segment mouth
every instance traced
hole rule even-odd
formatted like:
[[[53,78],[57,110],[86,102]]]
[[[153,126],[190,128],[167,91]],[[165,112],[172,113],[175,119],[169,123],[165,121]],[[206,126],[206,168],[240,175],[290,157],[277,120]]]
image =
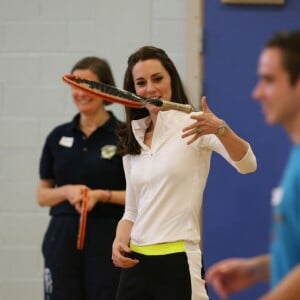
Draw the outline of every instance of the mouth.
[[[87,98],[83,99],[79,99],[76,101],[80,104],[87,104],[93,101],[93,99]]]
[[[162,97],[159,95],[150,95],[152,96],[147,96],[148,99],[158,99]]]

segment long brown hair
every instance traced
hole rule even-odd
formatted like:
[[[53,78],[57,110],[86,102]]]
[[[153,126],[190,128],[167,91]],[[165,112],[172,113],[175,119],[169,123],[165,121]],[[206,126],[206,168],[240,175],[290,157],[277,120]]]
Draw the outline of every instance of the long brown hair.
[[[123,88],[128,91],[136,93],[134,83],[132,72],[133,67],[140,61],[143,61],[151,59],[159,60],[168,73],[171,79],[171,99],[175,102],[184,104],[188,104],[189,102],[184,89],[181,79],[175,66],[164,50],[153,46],[144,46],[139,49],[128,58],[127,67],[125,74]],[[136,155],[141,154],[141,149],[132,132],[131,121],[146,117],[149,113],[147,109],[138,109],[126,107],[126,123],[125,128],[120,129],[118,133],[120,138],[120,143],[118,151],[121,155],[129,154]]]

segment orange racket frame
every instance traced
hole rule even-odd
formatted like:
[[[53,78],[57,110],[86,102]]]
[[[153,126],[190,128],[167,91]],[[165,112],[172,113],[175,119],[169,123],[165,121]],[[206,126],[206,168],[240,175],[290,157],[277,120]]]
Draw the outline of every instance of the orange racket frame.
[[[128,107],[137,108],[143,108],[148,103],[160,107],[167,109],[179,110],[184,112],[189,113],[196,110],[189,104],[183,104],[171,101],[167,101],[160,98],[144,98],[132,93],[101,82],[92,81],[80,78],[75,76],[71,74],[67,74],[62,77],[64,82],[71,86],[85,91],[95,96],[97,96],[107,101],[124,105]]]
[[[88,195],[88,190],[86,187],[83,191],[83,197],[81,210],[81,214],[79,222],[79,226],[77,244],[77,249],[79,250],[83,250],[84,246],[85,236],[86,231],[87,213]]]

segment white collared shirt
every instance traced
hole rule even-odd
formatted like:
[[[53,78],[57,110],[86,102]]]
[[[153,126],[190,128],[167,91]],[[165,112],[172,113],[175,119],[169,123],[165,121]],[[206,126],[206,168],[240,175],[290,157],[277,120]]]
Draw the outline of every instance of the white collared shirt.
[[[123,219],[129,220],[134,223],[131,233],[131,242],[136,245],[145,245],[183,240],[196,242],[200,241],[200,214],[203,194],[210,168],[210,163],[212,151],[216,151],[240,172],[245,173],[256,167],[256,159],[250,146],[244,158],[238,162],[232,161],[218,138],[213,134],[203,136],[190,145],[186,144],[187,140],[181,137],[183,128],[194,122],[189,115],[178,111],[170,110],[158,114],[155,128],[152,139],[151,149],[143,142],[145,132],[150,122],[150,117],[133,121],[132,126],[135,137],[142,148],[140,155],[127,155],[123,157],[126,180],[126,201]]]

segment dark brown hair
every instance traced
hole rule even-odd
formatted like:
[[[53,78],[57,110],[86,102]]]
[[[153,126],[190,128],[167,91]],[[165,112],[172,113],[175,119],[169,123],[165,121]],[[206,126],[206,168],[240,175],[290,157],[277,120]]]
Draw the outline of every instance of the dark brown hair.
[[[293,30],[288,32],[280,32],[276,34],[266,43],[265,48],[278,48],[282,53],[282,63],[283,67],[288,73],[290,77],[290,81],[293,86],[300,77],[300,30]]]
[[[165,51],[159,48],[152,46],[144,46],[132,54],[128,59],[128,63],[127,68],[125,73],[124,82],[123,86],[125,90],[136,93],[134,83],[132,72],[133,67],[140,61],[143,61],[151,59],[159,60],[168,73],[170,77],[171,81],[171,99],[175,102],[184,104],[188,104],[189,102],[187,97],[181,80],[177,70],[174,64],[165,52]],[[129,154],[136,155],[141,153],[141,148],[134,136],[132,130],[131,125],[131,121],[139,119],[146,117],[149,113],[147,109],[126,108],[126,127],[119,130],[120,142],[119,149],[119,153],[122,155]]]

